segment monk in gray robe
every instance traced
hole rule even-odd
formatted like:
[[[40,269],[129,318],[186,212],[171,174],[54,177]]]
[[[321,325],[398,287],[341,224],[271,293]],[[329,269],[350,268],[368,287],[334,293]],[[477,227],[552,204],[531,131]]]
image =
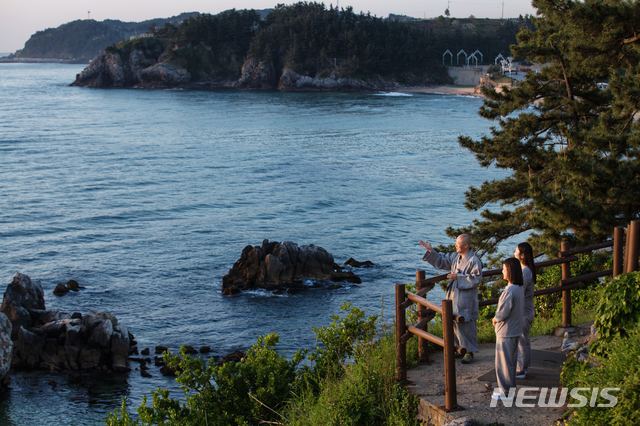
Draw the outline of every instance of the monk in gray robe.
[[[478,298],[478,287],[482,278],[482,264],[471,248],[471,239],[467,234],[461,234],[456,240],[456,253],[442,254],[436,252],[428,241],[420,241],[420,245],[427,250],[422,259],[436,268],[451,271],[447,276],[449,282],[445,299],[452,300],[454,315],[464,316],[465,322],[454,322],[455,345],[463,347],[468,351],[461,363],[468,364],[473,360],[473,353],[478,351],[477,327],[476,323],[479,317]]]

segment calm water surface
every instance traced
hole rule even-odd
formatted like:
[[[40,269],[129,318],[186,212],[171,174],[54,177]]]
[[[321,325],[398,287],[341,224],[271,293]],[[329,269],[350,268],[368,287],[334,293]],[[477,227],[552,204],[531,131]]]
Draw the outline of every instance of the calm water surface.
[[[259,335],[275,332],[281,336],[279,350],[286,354],[316,342],[310,327],[328,325],[344,301],[392,319],[394,284],[414,281],[416,268],[436,272],[421,261],[419,239],[448,244],[444,228],[468,224],[476,216],[463,207],[464,192],[470,185],[504,176],[503,172],[479,167],[473,156],[459,147],[456,139],[461,133],[476,137],[489,131],[489,123],[476,115],[482,101],[474,98],[408,93],[343,93],[309,94],[260,92],[68,88],[83,66],[50,64],[0,64],[0,283],[4,288],[18,271],[42,282],[48,309],[71,312],[110,311],[134,333],[141,348],[168,345],[174,352],[181,344],[212,346],[215,357],[252,345]],[[0,425],[97,425],[127,397],[134,407],[155,387],[176,387],[155,369],[151,378],[141,378],[139,371],[107,381],[90,379],[70,380],[64,375],[15,373],[11,390],[0,399]],[[333,254],[339,265],[350,257],[374,262],[376,267],[355,271],[364,282],[333,291],[312,287],[293,294],[276,294],[258,291],[228,297],[221,294],[222,279],[246,245],[260,245],[263,239],[320,245]],[[52,296],[54,286],[75,278],[86,290],[61,297]],[[430,297],[438,299],[443,295],[436,289]]]

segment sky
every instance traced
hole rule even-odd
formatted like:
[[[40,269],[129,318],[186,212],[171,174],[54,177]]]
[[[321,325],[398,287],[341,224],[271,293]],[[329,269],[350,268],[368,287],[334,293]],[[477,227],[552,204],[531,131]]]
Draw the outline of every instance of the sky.
[[[132,22],[138,22],[156,18],[167,18],[185,12],[197,12],[215,14],[232,8],[239,9],[262,9],[273,8],[277,3],[292,4],[296,1],[267,0],[94,0],[0,0],[0,52],[12,53],[22,48],[31,35],[38,31],[59,26],[78,19],[93,19],[99,21],[110,19]],[[327,7],[332,4],[341,8],[352,6],[355,12],[368,12],[379,17],[387,17],[390,13],[421,18],[431,18],[443,15],[448,6],[452,17],[465,18],[472,15],[478,18],[506,18],[535,13],[530,0],[394,0],[330,0],[324,2]]]

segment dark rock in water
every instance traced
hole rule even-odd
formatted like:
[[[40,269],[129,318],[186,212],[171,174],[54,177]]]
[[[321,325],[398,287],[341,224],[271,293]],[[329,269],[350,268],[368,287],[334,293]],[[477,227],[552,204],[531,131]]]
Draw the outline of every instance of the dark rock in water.
[[[65,312],[45,310],[42,286],[25,275],[17,274],[5,293],[0,315],[0,381],[4,376],[8,367],[46,370],[51,371],[93,369],[108,373],[129,371],[127,364],[127,356],[132,349],[132,335],[112,314],[105,312],[92,313],[84,315],[76,313],[72,316]]]
[[[141,369],[141,376],[144,377],[152,377],[152,376],[147,370]]]
[[[34,282],[26,275],[17,273],[14,278],[13,282],[9,284],[5,293],[2,304],[0,308],[0,312],[4,313],[12,323],[12,340],[16,340],[18,331],[20,327],[30,328],[34,323],[28,310],[45,310],[44,292],[39,281]]]
[[[154,357],[154,365],[157,366],[164,366],[165,364],[164,360],[160,357],[156,357],[158,356]]]
[[[177,375],[176,372],[176,371],[165,365],[163,365],[160,370],[161,374],[164,376],[172,377]]]
[[[196,354],[199,352],[196,349],[191,346],[185,345],[185,350],[187,354]]]
[[[361,279],[352,272],[336,272],[331,275],[331,281],[338,282],[349,282],[359,284],[362,282]]]
[[[337,284],[333,284],[335,285],[331,285],[326,288],[329,290],[333,290],[337,289],[342,288],[342,286]]]
[[[359,282],[359,278],[352,273],[343,273],[341,268],[334,262],[333,256],[321,247],[310,245],[299,246],[292,242],[270,242],[265,239],[261,246],[246,246],[243,250],[240,258],[223,278],[223,293],[227,295],[234,294],[242,290],[261,288],[271,290],[282,288],[301,287],[303,281],[308,279]]]
[[[85,287],[80,286],[78,282],[74,280],[69,280],[67,283],[66,288],[71,291],[79,291],[79,289],[84,289]]]
[[[203,354],[211,352],[211,348],[208,346],[202,346],[199,351]]]
[[[142,355],[149,355],[150,353],[150,349],[148,348],[146,348],[144,349],[140,352]]]
[[[58,295],[63,295],[69,292],[69,290],[66,286],[59,282],[55,288],[54,287],[53,294]]]
[[[229,362],[241,362],[246,356],[246,354],[241,351],[235,351],[235,352],[225,355],[217,364],[217,365],[221,365],[226,363]]]
[[[162,354],[166,351],[168,351],[168,347],[164,346],[156,346],[155,349],[155,353],[158,354]]]
[[[344,266],[350,266],[359,268],[360,267],[371,267],[375,265],[370,261],[368,261],[360,262],[352,258],[349,258],[344,264]]]

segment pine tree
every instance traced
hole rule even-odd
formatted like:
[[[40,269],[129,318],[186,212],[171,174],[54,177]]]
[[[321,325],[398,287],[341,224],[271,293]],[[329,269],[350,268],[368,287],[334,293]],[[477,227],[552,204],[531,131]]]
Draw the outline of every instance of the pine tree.
[[[460,229],[447,228],[447,234],[452,237],[464,232],[470,234],[480,255],[497,252],[497,244],[530,230],[529,240],[536,249],[551,254],[557,252],[560,241],[569,241],[574,248],[609,239],[614,226],[624,225],[640,216],[639,123],[635,118],[640,110],[640,4],[638,0],[533,0],[538,16],[532,18],[537,30],[522,29],[518,36],[518,46],[512,46],[513,55],[543,65],[540,73],[528,73],[526,80],[514,88],[500,92],[484,89],[485,101],[479,112],[481,116],[494,121],[491,134],[476,140],[460,136],[459,143],[474,153],[481,165],[510,170],[511,174],[504,179],[487,182],[467,190],[465,206],[470,210],[481,211],[481,218]],[[609,82],[608,88],[600,89],[597,82]],[[504,210],[493,210],[497,204]]]

